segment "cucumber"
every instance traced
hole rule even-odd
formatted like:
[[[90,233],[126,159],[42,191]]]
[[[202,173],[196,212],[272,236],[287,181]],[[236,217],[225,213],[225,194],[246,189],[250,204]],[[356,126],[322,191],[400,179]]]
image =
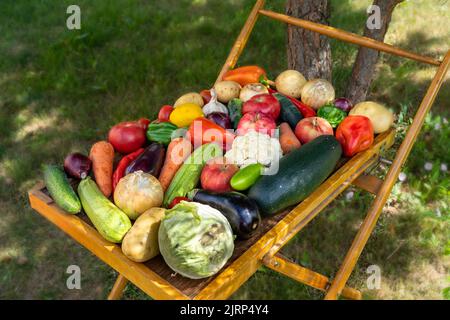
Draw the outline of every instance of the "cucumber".
[[[281,121],[283,122],[287,122],[292,129],[293,130],[295,130],[295,128],[298,122],[303,119],[303,117],[301,113],[296,106],[292,103],[290,99],[283,95],[279,93],[272,94],[279,102],[281,106],[280,117]]]
[[[111,202],[108,198],[105,197],[96,184],[90,177],[88,177],[80,182],[78,189],[78,193],[80,197],[83,208],[87,215],[101,235],[107,240],[114,243],[120,243],[125,235],[131,227],[131,222],[128,216]]]
[[[242,111],[243,101],[238,98],[233,98],[235,99],[230,100],[228,104],[228,108],[230,120],[232,125],[233,129],[237,129],[237,126],[239,122],[242,117]]]
[[[334,136],[328,135],[323,135],[295,150],[280,159],[278,172],[274,175],[263,175],[249,190],[248,197],[256,201],[261,210],[263,215],[272,215],[300,202],[311,194],[334,170],[342,154],[342,149],[340,144]]]
[[[81,205],[80,201],[75,192],[72,188],[67,177],[64,172],[61,168],[55,165],[46,165],[43,169],[44,176],[44,180],[46,187],[55,203],[61,208],[67,212],[71,214],[75,214],[81,212]]]
[[[222,149],[216,143],[209,143],[201,146],[194,150],[194,151],[185,161],[176,173],[165,193],[163,204],[166,208],[176,197],[184,197],[187,193],[195,188],[199,182],[202,170],[206,162],[211,159],[222,155]]]

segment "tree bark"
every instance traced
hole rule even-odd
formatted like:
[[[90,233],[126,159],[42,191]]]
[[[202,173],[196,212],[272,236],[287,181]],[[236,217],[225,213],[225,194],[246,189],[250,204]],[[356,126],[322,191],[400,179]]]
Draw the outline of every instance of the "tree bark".
[[[375,72],[375,68],[379,58],[380,52],[375,50],[362,47],[360,47],[353,68],[351,77],[346,92],[346,97],[355,104],[365,100],[374,77]],[[404,0],[374,0],[373,5],[380,7],[380,28],[370,29],[367,23],[364,32],[364,36],[380,41],[384,40],[393,12],[397,4],[398,4]]]
[[[287,50],[288,64],[289,68],[297,70],[303,74],[308,80],[316,78],[322,78],[331,81],[331,49],[329,41],[327,37],[292,25],[288,25],[287,36]],[[329,25],[330,10],[328,0],[288,0],[286,6],[286,14],[295,17],[319,23]]]

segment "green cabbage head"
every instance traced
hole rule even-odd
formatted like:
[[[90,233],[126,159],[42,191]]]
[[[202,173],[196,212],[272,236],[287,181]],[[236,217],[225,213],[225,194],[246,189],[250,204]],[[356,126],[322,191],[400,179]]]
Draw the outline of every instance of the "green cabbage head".
[[[159,228],[158,239],[160,251],[165,261],[171,269],[188,278],[195,279],[205,278],[213,275],[221,269],[232,255],[234,248],[234,238],[230,224],[221,212],[207,205],[194,202],[187,202],[183,201],[172,209],[167,210]]]

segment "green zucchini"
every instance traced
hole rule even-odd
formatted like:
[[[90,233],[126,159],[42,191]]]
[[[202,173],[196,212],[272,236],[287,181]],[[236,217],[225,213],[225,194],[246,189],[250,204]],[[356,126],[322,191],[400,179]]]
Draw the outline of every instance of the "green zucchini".
[[[46,165],[43,169],[44,176],[44,180],[46,187],[55,203],[60,207],[67,212],[71,214],[75,214],[81,212],[81,205],[80,201],[75,192],[72,188],[66,175],[63,170],[59,167],[55,165]]]
[[[201,175],[202,170],[206,162],[211,159],[222,155],[222,148],[213,142],[208,144],[205,144],[197,148],[185,161],[176,173],[169,186],[165,194],[163,203],[166,208],[176,197],[183,197],[197,186]]]
[[[280,118],[282,122],[287,122],[292,129],[293,130],[295,130],[295,128],[298,122],[303,119],[302,113],[300,112],[296,106],[292,103],[290,99],[283,95],[279,93],[276,93],[272,95],[275,96],[279,102],[281,107],[280,114]]]
[[[256,201],[262,211],[262,215],[272,215],[300,202],[311,194],[334,170],[342,154],[342,149],[340,144],[334,136],[328,135],[323,135],[302,146],[301,148],[294,150],[280,159],[278,172],[274,175],[264,175],[253,185],[249,191],[248,196]]]
[[[125,235],[131,227],[131,222],[128,216],[103,195],[94,181],[89,177],[80,182],[78,189],[78,193],[80,197],[83,208],[87,215],[101,235],[107,240],[114,243],[120,243]]]

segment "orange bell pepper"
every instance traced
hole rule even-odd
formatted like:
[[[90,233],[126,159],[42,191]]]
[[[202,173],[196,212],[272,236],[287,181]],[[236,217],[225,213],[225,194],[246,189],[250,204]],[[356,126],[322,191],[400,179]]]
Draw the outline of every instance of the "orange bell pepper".
[[[228,81],[233,81],[238,83],[242,86],[251,83],[258,83],[262,80],[267,78],[265,70],[258,66],[246,66],[240,67],[227,71],[221,80]]]

